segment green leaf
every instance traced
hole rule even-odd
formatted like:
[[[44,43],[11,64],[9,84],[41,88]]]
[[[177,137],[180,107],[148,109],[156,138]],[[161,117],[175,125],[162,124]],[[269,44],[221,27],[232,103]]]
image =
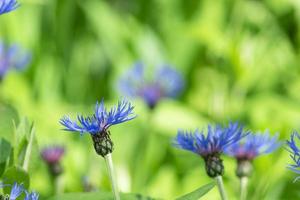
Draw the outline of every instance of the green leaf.
[[[16,165],[23,165],[25,160],[26,152],[28,151],[28,146],[30,142],[30,138],[33,133],[34,133],[33,124],[34,123],[30,123],[27,118],[23,118],[15,129],[16,146],[15,147],[15,154],[14,156]],[[28,155],[30,158],[31,150],[30,151],[30,152]],[[30,146],[29,150],[30,149],[32,148]]]
[[[192,192],[178,198],[175,200],[195,200],[199,199],[211,190],[215,185],[215,183],[213,182],[208,184],[207,184],[203,186]]]
[[[2,162],[4,163],[0,163],[0,179],[2,175],[5,170],[6,166],[6,162]]]
[[[18,124],[19,120],[17,111],[11,106],[5,104],[1,102],[0,103],[0,137],[2,137],[8,140],[8,141],[12,141],[13,140],[14,124]]]
[[[1,176],[5,170],[6,164],[11,152],[11,147],[10,143],[6,140],[2,138],[0,138],[0,153],[1,151],[0,156],[0,178]]]
[[[108,192],[94,192],[92,193],[70,193],[58,195],[49,198],[46,200],[97,200],[99,199],[112,200],[114,199],[112,193]],[[121,194],[121,199],[124,200],[154,200],[154,198],[143,196],[139,194]]]
[[[12,184],[16,182],[19,184],[23,184],[25,188],[29,188],[29,177],[28,173],[24,171],[21,167],[20,167],[15,166],[8,168],[3,175],[2,179],[5,181],[5,184]],[[10,187],[5,187],[4,190],[5,193],[10,193]]]
[[[0,138],[0,163],[2,163],[6,162],[8,157],[9,157],[11,150],[11,146],[9,142],[3,138]]]
[[[23,141],[21,140],[24,138],[26,138],[28,140],[29,140],[31,131],[32,131],[33,124],[29,122],[27,118],[22,118],[20,122],[16,128],[16,132],[17,140],[18,143]]]

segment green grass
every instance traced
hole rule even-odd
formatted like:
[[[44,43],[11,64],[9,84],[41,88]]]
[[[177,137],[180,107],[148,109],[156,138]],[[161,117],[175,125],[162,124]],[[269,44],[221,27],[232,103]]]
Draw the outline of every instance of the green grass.
[[[16,108],[21,118],[25,116],[35,123],[37,143],[41,146],[57,143],[66,145],[67,152],[63,162],[65,172],[61,178],[64,192],[82,192],[81,180],[83,176],[88,176],[92,184],[99,190],[111,190],[104,161],[95,154],[89,137],[63,132],[58,121],[64,114],[91,113],[95,102],[103,97],[110,104],[114,104],[120,96],[115,86],[119,76],[136,61],[140,60],[150,65],[167,62],[172,64],[185,75],[186,89],[178,99],[162,101],[154,112],[150,113],[141,100],[133,100],[138,118],[131,122],[114,127],[110,130],[115,144],[114,160],[121,190],[125,192],[142,193],[150,196],[171,199],[185,194],[211,181],[205,174],[203,161],[198,157],[187,152],[175,149],[171,145],[171,139],[179,128],[187,129],[202,128],[209,122],[219,122],[224,123],[230,120],[239,120],[252,130],[263,131],[268,128],[272,133],[279,132],[282,140],[288,139],[292,130],[300,130],[300,64],[299,57],[300,19],[298,15],[300,8],[295,1],[271,0],[254,1],[222,0],[218,1],[170,0],[161,1],[97,0],[21,0],[21,6],[16,11],[0,16],[0,36],[5,42],[18,43],[33,53],[33,61],[24,73],[11,72],[0,85],[0,93],[2,101]],[[255,171],[250,181],[249,192],[253,199],[292,199],[299,197],[299,183],[292,183],[296,175],[286,169],[286,165],[291,161],[287,152],[282,148],[271,155],[263,156],[254,161]],[[30,172],[32,188],[40,192],[43,197],[50,197],[53,188],[45,165],[37,158],[32,164]],[[238,197],[238,181],[234,175],[235,163],[231,158],[225,157],[225,186],[231,199]],[[217,191],[215,187],[204,199],[219,199]],[[11,130],[7,122],[1,123],[0,130]],[[147,137],[146,146],[140,144],[141,137]]]

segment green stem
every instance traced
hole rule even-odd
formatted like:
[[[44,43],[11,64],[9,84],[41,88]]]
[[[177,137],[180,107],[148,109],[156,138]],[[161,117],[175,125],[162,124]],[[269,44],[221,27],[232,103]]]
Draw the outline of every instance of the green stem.
[[[29,142],[27,146],[24,160],[23,165],[23,169],[26,171],[28,171],[29,167],[29,162],[31,157],[32,147],[34,137],[34,133],[33,130],[31,130]]]
[[[222,200],[227,200],[227,198],[223,182],[222,177],[223,176],[218,176],[214,179],[216,179],[217,184],[220,195]]]
[[[53,188],[53,194],[59,194],[59,189],[60,191],[59,186],[58,176],[55,176],[51,175],[51,181]]]
[[[105,160],[109,174],[112,186],[113,193],[114,195],[114,199],[116,200],[120,200],[119,192],[118,190],[116,178],[114,174],[114,171],[112,157],[111,152],[109,155],[108,153],[105,157],[104,156]]]
[[[247,196],[247,191],[248,177],[244,176],[240,178],[240,200],[246,200]]]

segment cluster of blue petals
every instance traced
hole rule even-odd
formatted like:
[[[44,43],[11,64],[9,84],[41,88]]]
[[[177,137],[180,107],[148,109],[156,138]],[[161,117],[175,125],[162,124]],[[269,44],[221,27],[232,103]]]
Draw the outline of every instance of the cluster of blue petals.
[[[225,149],[225,153],[238,159],[249,160],[251,160],[258,156],[262,154],[267,154],[272,152],[279,148],[281,144],[278,140],[278,134],[274,135],[276,136],[271,136],[268,131],[267,133],[263,134],[252,134],[254,133],[249,134],[239,142],[231,145],[227,148]]]
[[[242,138],[250,133],[242,130],[244,128],[237,123],[231,123],[226,127],[222,127],[221,125],[217,125],[213,126],[209,125],[208,126],[206,135],[202,130],[201,133],[198,129],[193,132],[191,131],[185,131],[179,130],[176,137],[174,141],[174,145],[179,148],[193,152],[200,155],[204,158],[209,155],[214,155],[222,153],[227,147],[238,142]]]
[[[7,73],[9,71],[13,69],[17,70],[21,70],[25,68],[30,61],[31,60],[31,56],[29,53],[25,52],[17,45],[7,45],[0,41],[0,79],[2,79]]]
[[[172,67],[168,65],[162,65],[154,69],[151,74],[148,74],[145,66],[141,63],[136,63],[133,68],[126,73],[121,78],[119,83],[119,87],[122,93],[127,96],[134,97],[141,97],[150,107],[154,107],[161,98],[167,97],[174,98],[180,94],[184,87],[184,83],[182,75]]]
[[[6,13],[7,13],[14,10],[18,7],[19,7],[19,3],[15,0],[0,0],[0,15]]]
[[[297,145],[297,140],[299,144],[300,139],[300,135],[295,131],[291,134],[290,140],[287,140],[287,149],[290,153],[290,156],[294,162],[294,164],[289,164],[287,168],[298,174],[300,174],[300,169],[299,171],[300,165],[300,150],[298,146]],[[299,178],[300,180],[300,176],[299,176],[295,179],[296,182]]]
[[[15,200],[19,197],[20,197],[23,192],[25,192],[25,196],[24,200],[38,200],[39,198],[39,194],[35,192],[28,192],[23,186],[23,184],[20,184],[14,183],[12,187],[11,192],[9,196],[9,200]],[[0,188],[6,187],[11,185],[8,184],[0,184]]]
[[[115,106],[108,111],[105,109],[104,102],[103,98],[101,102],[96,104],[95,109],[95,113],[91,116],[85,117],[79,114],[77,117],[79,123],[70,119],[70,117],[66,116],[61,119],[60,123],[65,127],[64,130],[69,131],[80,132],[81,134],[86,133],[95,134],[100,133],[107,130],[110,126],[118,124],[134,119],[137,116],[133,114],[134,105],[133,107],[129,101],[123,100],[119,101],[117,106]]]

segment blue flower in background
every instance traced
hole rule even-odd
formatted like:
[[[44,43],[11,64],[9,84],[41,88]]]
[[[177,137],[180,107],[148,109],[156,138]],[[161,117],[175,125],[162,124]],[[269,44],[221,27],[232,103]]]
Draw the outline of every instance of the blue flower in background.
[[[38,200],[39,198],[39,194],[35,192],[30,192],[32,193],[26,192],[26,195],[24,200]]]
[[[287,168],[298,174],[300,174],[300,169],[299,171],[300,165],[300,150],[297,144],[296,140],[300,141],[300,136],[295,130],[291,135],[290,140],[291,141],[287,140],[287,146],[288,146],[287,150],[289,151],[290,155],[290,156],[294,162],[294,164],[289,164]],[[296,182],[299,178],[300,180],[300,176],[299,176],[295,179]]]
[[[14,200],[18,198],[24,191],[24,189],[23,184],[20,184],[14,183],[11,190],[10,196],[10,200]]]
[[[239,160],[247,160],[251,161],[252,160],[256,157],[262,154],[267,154],[272,152],[276,150],[281,144],[278,140],[278,133],[274,136],[270,136],[270,134],[269,133],[261,134],[253,134],[251,133],[244,138],[239,142],[232,145],[225,149],[225,153],[229,155],[234,157]]]
[[[228,127],[222,127],[218,125],[213,126],[209,125],[208,126],[206,135],[202,130],[201,133],[198,129],[193,132],[189,131],[185,131],[179,130],[177,135],[174,141],[175,146],[179,148],[193,152],[200,155],[205,158],[206,156],[214,154],[219,154],[223,152],[225,148],[239,141],[239,140],[250,132],[243,132],[243,127],[236,123],[229,123]]]
[[[205,162],[205,166],[208,176],[213,177],[223,175],[224,171],[224,167],[220,155],[226,148],[233,144],[237,142],[249,133],[244,131],[242,126],[237,123],[229,123],[228,127],[223,127],[219,125],[214,126],[208,125],[207,134],[202,131],[197,130],[193,132],[189,131],[185,131],[179,130],[174,140],[174,145],[179,148],[190,151],[199,155],[203,158]]]
[[[106,109],[104,105],[104,99],[100,103],[96,103],[95,112],[92,116],[84,117],[80,115],[77,116],[79,123],[73,121],[68,117],[66,116],[61,119],[60,122],[65,128],[64,130],[69,131],[79,132],[81,134],[85,133],[89,133],[92,137],[94,143],[94,147],[97,153],[103,157],[109,153],[111,153],[113,149],[113,144],[110,138],[110,133],[108,129],[110,126],[118,124],[134,119],[136,116],[133,112],[134,107],[131,104],[131,103],[125,100],[119,101],[117,106],[115,106],[108,111]]]
[[[145,67],[142,63],[137,63],[133,68],[126,73],[121,78],[119,82],[119,87],[121,91],[127,96],[134,97],[141,97],[147,104],[150,108],[154,108],[159,100],[165,97],[169,97],[174,98],[180,94],[184,87],[184,83],[182,75],[169,65],[163,65],[156,68],[148,74]]]
[[[14,183],[12,187],[10,195],[7,195],[9,200],[15,200],[19,197],[20,197],[23,192],[27,193],[24,199],[25,200],[38,200],[39,198],[39,194],[35,192],[33,192],[29,193],[26,189],[25,191],[23,184]],[[6,187],[12,185],[0,183],[0,188]],[[0,196],[1,198],[1,194]]]
[[[25,68],[30,61],[31,60],[31,56],[30,54],[23,51],[21,49],[18,45],[7,45],[2,42],[0,42],[0,80],[3,79],[3,78],[8,72],[9,71],[13,69],[17,70],[21,70]]]
[[[68,117],[66,116],[59,121],[66,128],[63,130],[69,131],[80,132],[81,134],[85,133],[89,133],[93,135],[100,133],[107,130],[110,126],[128,121],[133,119],[136,117],[133,113],[134,108],[131,103],[125,100],[119,101],[117,106],[114,107],[107,111],[104,105],[104,99],[99,104],[97,101],[95,108],[95,113],[91,116],[87,117],[83,117],[81,114],[77,116],[79,123],[73,121]]]
[[[7,13],[14,10],[19,7],[19,3],[15,0],[0,0],[0,15],[5,14],[3,13]]]

